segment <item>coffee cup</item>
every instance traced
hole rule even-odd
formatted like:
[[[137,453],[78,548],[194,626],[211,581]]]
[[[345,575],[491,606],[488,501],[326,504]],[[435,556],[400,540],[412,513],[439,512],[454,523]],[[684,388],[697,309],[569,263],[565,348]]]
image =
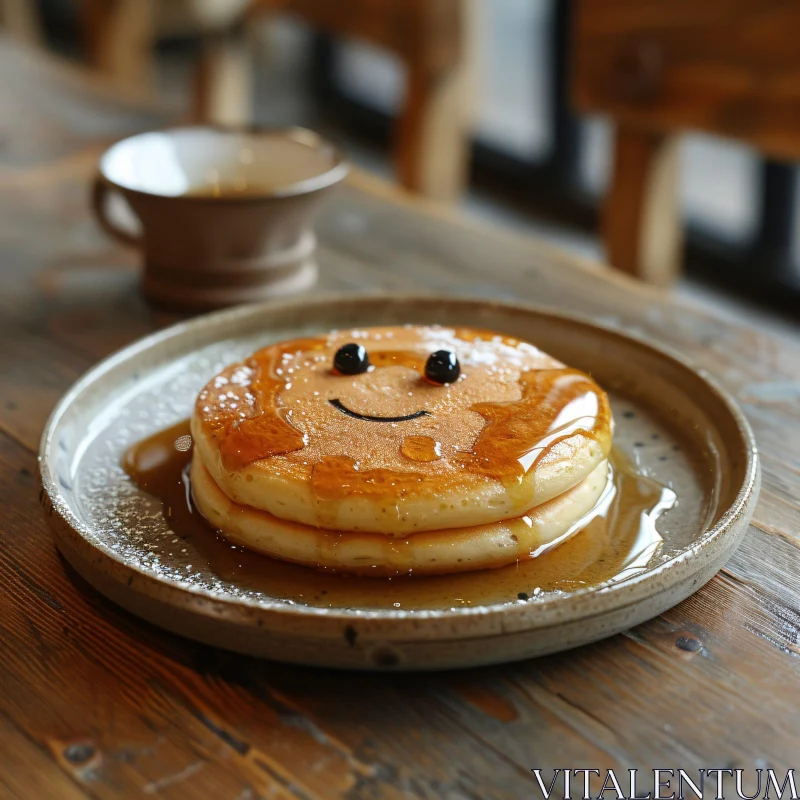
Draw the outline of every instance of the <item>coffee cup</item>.
[[[117,142],[102,155],[93,191],[93,205],[99,223],[111,236],[142,251],[144,265],[143,286],[146,297],[159,304],[187,308],[211,308],[276,297],[307,289],[317,280],[316,239],[311,227],[312,215],[322,198],[347,175],[348,168],[339,150],[313,132],[302,129],[228,129],[211,126],[193,126],[143,133]],[[116,195],[123,197],[136,219],[130,219]]]

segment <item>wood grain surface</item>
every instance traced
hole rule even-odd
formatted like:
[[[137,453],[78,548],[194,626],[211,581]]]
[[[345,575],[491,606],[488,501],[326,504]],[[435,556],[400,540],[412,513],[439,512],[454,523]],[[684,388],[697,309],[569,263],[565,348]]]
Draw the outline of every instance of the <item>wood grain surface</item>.
[[[800,30],[800,6],[790,0],[670,0],[581,0],[576,18],[574,46],[573,96],[580,109],[608,114],[625,123],[655,131],[697,129],[743,140],[778,158],[797,159],[800,154],[800,49],[796,46]]]
[[[748,325],[721,320],[666,293],[529,239],[494,229],[398,194],[358,173],[329,205],[319,221],[323,291],[417,290],[524,300],[579,312],[641,332],[683,351],[735,393],[756,430],[763,458],[764,487],[749,535],[729,565],[697,594],[666,614],[622,635],[565,654],[500,667],[425,675],[358,675],[285,666],[234,655],[173,637],[118,610],[75,576],[57,554],[38,506],[35,456],[40,432],[52,405],[84,369],[117,348],[178,318],[147,306],[139,295],[135,255],[106,241],[90,217],[86,192],[98,155],[113,137],[159,124],[160,114],[113,89],[5,43],[0,44],[0,444],[0,796],[26,798],[319,798],[539,798],[531,768],[605,768],[794,767],[800,743],[800,717],[793,711],[800,694],[800,537],[798,526],[800,459],[800,345]]]
[[[604,210],[604,241],[607,260],[619,269],[666,287],[677,274],[682,253],[679,187],[678,135],[694,129],[739,140],[779,159],[800,159],[800,3],[785,0],[582,0],[576,3],[572,45],[572,100],[581,111],[606,115],[614,121],[614,166]]]

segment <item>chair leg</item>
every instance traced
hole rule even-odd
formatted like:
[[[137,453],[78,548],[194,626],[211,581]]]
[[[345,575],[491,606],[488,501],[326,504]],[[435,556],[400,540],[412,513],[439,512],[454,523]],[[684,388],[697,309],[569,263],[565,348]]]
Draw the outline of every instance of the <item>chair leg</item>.
[[[154,76],[154,19],[155,11],[154,0],[81,0],[79,6],[82,17],[82,23],[91,61],[95,67],[123,82],[134,85],[149,85]]]
[[[205,35],[203,42],[203,51],[195,74],[192,103],[192,117],[195,121],[234,125],[251,122],[253,116],[252,103],[252,81],[253,69],[251,44],[246,32],[212,32]]]
[[[44,38],[42,32],[38,11],[35,4],[29,0],[0,0],[0,24],[8,30],[14,37],[32,46],[42,46]]]
[[[458,68],[444,73],[434,74],[410,65],[407,83],[405,106],[397,122],[395,149],[395,157],[398,179],[405,188],[436,200],[453,201],[458,197],[465,183],[468,157],[468,132],[464,103],[463,78]]]
[[[664,286],[672,284],[679,273],[682,257],[683,236],[678,195],[679,161],[679,140],[678,136],[636,129],[620,124],[615,137],[613,174],[603,212],[603,237],[607,258],[612,266],[649,282]]]

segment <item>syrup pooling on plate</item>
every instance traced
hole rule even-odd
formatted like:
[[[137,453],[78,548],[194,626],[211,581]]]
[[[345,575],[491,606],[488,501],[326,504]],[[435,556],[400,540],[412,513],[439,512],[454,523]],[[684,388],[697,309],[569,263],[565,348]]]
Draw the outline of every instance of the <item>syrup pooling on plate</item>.
[[[345,494],[381,495],[396,502],[419,493],[462,487],[467,476],[477,481],[499,481],[518,494],[514,504],[520,512],[536,500],[521,479],[549,460],[567,461],[590,438],[605,456],[610,449],[611,421],[606,395],[588,375],[566,367],[528,343],[482,330],[409,327],[346,331],[266,347],[241,364],[228,368],[200,393],[196,414],[204,428],[212,431],[219,448],[223,467],[230,472],[263,460],[290,465],[307,475],[319,499],[332,499],[341,485]],[[332,367],[330,354],[347,341],[368,345],[370,366],[363,374],[341,375]],[[435,385],[424,377],[426,360],[435,350],[453,350],[460,362],[460,376],[448,385]]]
[[[404,609],[408,610],[475,606],[532,600],[551,592],[563,592],[618,581],[641,572],[662,544],[655,523],[660,514],[675,503],[675,493],[647,477],[636,473],[622,453],[612,451],[613,480],[585,528],[566,541],[533,559],[507,567],[453,575],[406,578],[351,578],[281,562],[231,546],[192,509],[187,467],[191,459],[191,450],[184,450],[189,423],[183,423],[133,445],[124,456],[123,467],[138,487],[161,501],[166,521],[171,531],[161,544],[164,558],[169,558],[171,547],[193,547],[193,562],[202,563],[222,579],[236,582],[240,588],[291,602],[324,608]]]

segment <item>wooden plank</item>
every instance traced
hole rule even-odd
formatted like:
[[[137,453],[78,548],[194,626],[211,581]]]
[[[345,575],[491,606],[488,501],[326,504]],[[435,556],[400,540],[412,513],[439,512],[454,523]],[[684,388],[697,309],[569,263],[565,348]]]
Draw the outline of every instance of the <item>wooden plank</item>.
[[[59,800],[84,800],[87,796],[71,779],[60,770],[50,757],[49,752],[32,743],[21,730],[13,725],[4,714],[0,713],[0,795],[9,800],[37,800],[41,798],[59,798]]]
[[[692,0],[582,0],[577,5],[574,46],[573,97],[579,110],[609,114],[626,124],[658,131],[696,129],[741,139],[774,156],[789,159],[800,158],[800,52],[796,45],[800,32],[800,6],[784,0],[709,0],[699,3]]]
[[[0,372],[3,376],[3,390],[0,405],[0,430],[32,452],[36,451],[43,426],[53,406],[80,374],[90,366],[91,358],[80,356],[44,337],[17,329],[13,338],[0,330]]]

